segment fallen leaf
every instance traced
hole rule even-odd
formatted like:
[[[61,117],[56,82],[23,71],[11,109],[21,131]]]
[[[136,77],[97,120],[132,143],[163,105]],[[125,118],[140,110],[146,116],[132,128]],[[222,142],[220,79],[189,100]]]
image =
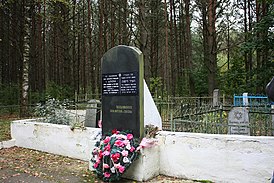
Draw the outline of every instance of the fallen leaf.
[[[21,174],[19,173],[15,174],[13,174],[12,177],[19,176]]]

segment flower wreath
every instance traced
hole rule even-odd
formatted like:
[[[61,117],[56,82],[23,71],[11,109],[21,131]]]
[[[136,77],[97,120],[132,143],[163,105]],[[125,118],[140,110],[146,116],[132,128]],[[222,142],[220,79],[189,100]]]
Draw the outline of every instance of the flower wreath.
[[[119,180],[121,176],[127,169],[131,165],[133,161],[137,159],[140,153],[140,147],[138,143],[138,140],[133,137],[132,133],[128,133],[123,131],[112,130],[112,135],[105,136],[102,140],[97,142],[94,149],[92,153],[93,157],[91,161],[94,163],[93,166],[99,178],[100,178],[107,182],[115,181]]]

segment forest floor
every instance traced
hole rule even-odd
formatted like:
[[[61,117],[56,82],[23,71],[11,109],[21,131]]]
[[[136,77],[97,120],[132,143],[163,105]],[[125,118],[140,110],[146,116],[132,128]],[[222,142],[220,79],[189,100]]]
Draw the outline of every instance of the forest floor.
[[[7,183],[57,183],[82,183],[86,182],[91,183],[103,183],[94,173],[88,170],[88,162],[80,160],[52,154],[29,149],[16,147],[0,149],[0,182]],[[200,181],[195,181],[163,176],[160,175],[153,179],[145,182],[152,183],[194,183]],[[118,182],[134,183],[138,183],[135,181],[123,179]]]

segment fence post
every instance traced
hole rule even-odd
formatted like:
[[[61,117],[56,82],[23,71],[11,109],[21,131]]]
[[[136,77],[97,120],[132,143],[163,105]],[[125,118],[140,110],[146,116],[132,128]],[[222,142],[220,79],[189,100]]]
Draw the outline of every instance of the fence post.
[[[173,131],[173,115],[171,110],[170,119],[170,130]]]
[[[213,107],[215,107],[219,106],[219,96],[220,94],[219,89],[214,89],[213,94]]]
[[[76,90],[75,92],[75,102],[79,102],[78,101],[77,98],[78,100],[78,95]]]

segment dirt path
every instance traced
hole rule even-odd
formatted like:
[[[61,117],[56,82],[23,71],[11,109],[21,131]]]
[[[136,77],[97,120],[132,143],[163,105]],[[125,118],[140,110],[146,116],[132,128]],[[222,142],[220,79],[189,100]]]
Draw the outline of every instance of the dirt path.
[[[87,169],[88,167],[88,162],[83,161],[70,158],[42,152],[23,148],[13,147],[14,148],[2,149],[0,151],[0,182],[7,183],[71,183],[79,183],[83,182],[98,183],[102,183],[101,179],[97,179],[95,174]],[[147,182],[152,183],[194,183],[194,181],[173,178],[171,177],[159,176]],[[118,182],[136,183],[136,181],[126,180],[122,180]]]

